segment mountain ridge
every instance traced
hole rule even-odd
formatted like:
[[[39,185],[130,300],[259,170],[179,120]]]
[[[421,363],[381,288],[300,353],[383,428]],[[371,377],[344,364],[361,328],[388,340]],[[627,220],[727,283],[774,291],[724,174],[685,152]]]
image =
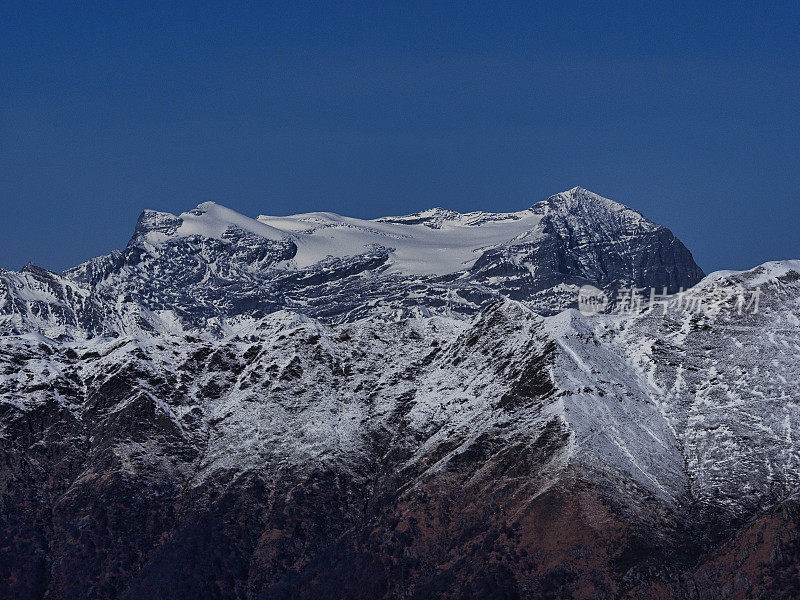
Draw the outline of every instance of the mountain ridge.
[[[800,452],[794,433],[800,430],[800,261],[776,261],[746,271],[703,274],[672,236],[634,211],[575,188],[513,216],[428,212],[367,223],[323,213],[281,218],[292,236],[277,238],[272,217],[255,225],[214,205],[200,205],[187,219],[146,210],[128,246],[59,275],[36,267],[0,274],[0,540],[0,598],[465,598],[617,598],[622,599],[795,598],[800,587]],[[505,242],[481,248],[474,263],[452,273],[399,272],[410,256],[386,241],[463,240],[464,230],[490,237],[507,225]],[[698,281],[654,306],[587,316],[573,307],[578,287],[591,282],[611,293],[639,281],[660,289],[687,277]],[[344,249],[377,236],[388,245],[357,246],[357,255],[327,256],[309,266],[292,263],[303,245],[345,239]],[[224,228],[208,219],[238,221]]]
[[[126,247],[67,270],[60,277],[81,287],[86,300],[69,320],[54,315],[49,327],[63,335],[119,334],[127,327],[165,331],[177,324],[184,330],[226,327],[225,322],[258,317],[278,309],[296,310],[330,322],[354,320],[379,310],[425,310],[468,317],[502,296],[526,302],[543,314],[553,314],[575,304],[578,287],[592,283],[613,297],[619,288],[630,285],[678,291],[699,281],[703,274],[684,245],[667,229],[650,222],[635,211],[579,188],[574,188],[517,213],[425,213],[429,216],[389,217],[366,221],[325,213],[251,219],[214,203],[204,203],[180,216],[144,210]],[[19,292],[15,302],[0,304],[0,313],[15,311],[20,320],[49,311],[32,290]],[[58,278],[51,278],[49,288],[65,287]],[[14,296],[16,287],[5,284],[7,297]],[[84,324],[74,332],[76,321]]]

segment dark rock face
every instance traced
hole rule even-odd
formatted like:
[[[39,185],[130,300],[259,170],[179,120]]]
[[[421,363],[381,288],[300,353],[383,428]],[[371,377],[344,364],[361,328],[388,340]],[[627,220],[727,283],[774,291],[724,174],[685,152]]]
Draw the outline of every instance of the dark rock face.
[[[529,240],[524,239],[484,252],[470,271],[471,279],[513,299],[532,303],[541,314],[553,314],[574,305],[574,292],[560,295],[556,289],[563,284],[579,285],[591,284],[606,291],[612,300],[620,289],[634,287],[673,294],[697,284],[705,274],[695,263],[689,250],[667,229],[646,220],[639,213],[579,188],[575,188],[534,205],[530,211],[543,216],[540,226],[545,235]]]
[[[797,494],[800,464],[793,432],[800,430],[797,316],[800,312],[800,265],[790,261],[705,281],[690,293],[711,305],[736,286],[763,292],[758,314],[651,311],[624,320],[583,317],[573,310],[542,319],[567,301],[562,286],[591,282],[611,292],[622,284],[682,287],[702,276],[685,248],[666,230],[622,207],[581,190],[570,190],[517,215],[470,215],[469,227],[531,219],[538,228],[482,251],[473,264],[455,273],[421,276],[396,271],[396,253],[385,245],[295,268],[304,238],[281,237],[247,222],[215,230],[214,235],[180,235],[183,218],[146,211],[128,247],[59,275],[35,268],[2,275],[0,358],[0,598],[62,599],[331,598],[554,598],[597,599],[796,598],[800,596],[800,544]],[[458,214],[437,210],[378,222],[446,232]]]
[[[669,293],[676,293],[681,287],[686,289],[697,283],[704,275],[701,269],[695,264],[689,251],[668,229],[653,224],[631,210],[578,189],[563,193],[535,206],[533,210],[544,214],[545,229],[555,240],[557,261],[555,270],[584,278],[598,283],[603,287],[625,284],[650,288],[667,288]]]

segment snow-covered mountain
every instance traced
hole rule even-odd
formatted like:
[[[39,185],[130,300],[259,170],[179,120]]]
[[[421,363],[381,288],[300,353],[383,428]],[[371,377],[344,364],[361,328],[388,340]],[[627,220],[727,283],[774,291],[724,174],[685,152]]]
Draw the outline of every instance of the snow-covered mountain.
[[[462,215],[441,209],[365,222],[325,213],[250,219],[208,202],[181,216],[145,211],[127,248],[57,275],[34,267],[4,273],[0,308],[0,577],[0,598],[797,598],[800,587],[800,539],[797,492],[800,481],[800,378],[800,261],[769,263],[750,271],[703,274],[673,234],[631,210],[576,187],[518,213]],[[627,314],[584,315],[573,309],[577,286],[588,282],[610,293],[626,285],[691,290],[660,305]],[[758,309],[740,310],[736,297],[758,292]]]
[[[250,219],[211,202],[179,216],[151,211],[142,213],[128,247],[56,275],[31,266],[20,273],[0,272],[0,331],[25,331],[33,329],[49,336],[79,337],[144,332],[204,331],[224,335],[246,322],[285,308],[331,323],[349,322],[381,312],[470,316],[502,296],[521,301],[545,315],[574,305],[578,288],[587,282],[613,293],[621,286],[688,288],[703,276],[687,249],[666,229],[650,222],[636,212],[577,187],[517,213],[458,213],[436,209],[413,215],[365,221],[324,213]]]

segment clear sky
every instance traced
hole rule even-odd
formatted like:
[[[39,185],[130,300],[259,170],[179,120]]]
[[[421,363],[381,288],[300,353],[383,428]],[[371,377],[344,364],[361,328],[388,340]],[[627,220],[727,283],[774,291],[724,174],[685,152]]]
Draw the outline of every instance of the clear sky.
[[[542,3],[390,3],[270,3],[268,7],[230,3],[125,8],[122,3],[71,8],[10,2],[0,6],[0,267],[18,269],[29,261],[57,271],[126,244],[142,208],[180,213],[210,199],[251,216],[325,210],[367,218],[440,206],[457,210],[515,211],[577,184],[626,204],[676,232],[704,269],[747,268],[768,260],[800,257],[800,3]]]

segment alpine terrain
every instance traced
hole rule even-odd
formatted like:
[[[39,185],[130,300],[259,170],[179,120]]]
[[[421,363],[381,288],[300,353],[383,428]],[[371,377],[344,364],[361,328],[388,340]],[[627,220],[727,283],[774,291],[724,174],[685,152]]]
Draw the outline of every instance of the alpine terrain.
[[[0,271],[0,598],[19,599],[470,599],[800,599],[800,260],[768,263],[748,271],[704,274],[675,235],[631,209],[577,187],[515,213],[459,213],[437,208],[405,216],[363,220],[322,213],[251,219],[210,201],[180,215],[144,210],[126,247],[58,274],[30,265],[18,272]],[[578,291],[589,284],[610,301],[598,315],[577,310]],[[623,305],[627,289],[641,293],[629,311]]]

